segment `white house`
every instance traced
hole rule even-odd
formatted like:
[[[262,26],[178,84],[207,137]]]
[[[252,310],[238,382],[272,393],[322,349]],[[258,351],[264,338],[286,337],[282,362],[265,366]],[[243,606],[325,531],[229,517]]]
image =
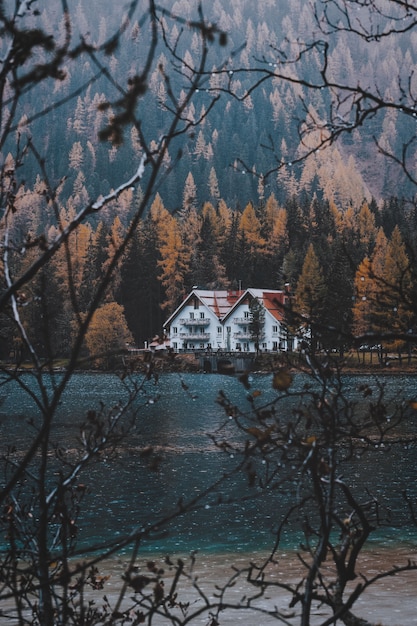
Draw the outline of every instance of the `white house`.
[[[164,324],[164,330],[174,351],[215,350],[255,352],[258,346],[262,351],[289,351],[297,349],[297,338],[289,335],[284,320],[284,308],[287,303],[288,295],[287,291],[254,289],[248,289],[244,291],[230,290],[204,290],[194,289]],[[253,323],[256,314],[251,309],[251,304],[255,300],[261,304],[263,313],[257,336],[253,333]]]

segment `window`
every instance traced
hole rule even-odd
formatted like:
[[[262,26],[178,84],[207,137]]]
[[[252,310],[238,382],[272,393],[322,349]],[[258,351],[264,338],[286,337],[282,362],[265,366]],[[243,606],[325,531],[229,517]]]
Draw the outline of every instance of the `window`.
[[[190,319],[194,319],[194,312],[190,312]]]
[[[199,300],[195,299],[194,302],[194,309],[199,309]]]
[[[205,318],[205,314],[204,312],[200,312],[200,319],[204,319]]]
[[[236,350],[241,351],[242,347],[241,349],[241,343],[238,343],[237,341],[236,346]]]
[[[278,331],[278,327],[277,325],[273,325],[272,327],[272,331],[273,333],[277,333]]]
[[[222,327],[217,327],[217,334],[220,335],[222,334]]]
[[[175,342],[173,342],[173,347],[174,351],[177,351],[178,347],[178,344]]]
[[[267,343],[265,342],[261,344],[262,350],[266,350],[267,348]]]
[[[178,332],[178,331],[177,327],[173,327],[173,333],[175,336]]]
[[[244,311],[244,317],[245,319],[249,319],[249,311]]]
[[[275,351],[279,350],[278,349],[278,342],[274,341],[273,340],[272,349]]]

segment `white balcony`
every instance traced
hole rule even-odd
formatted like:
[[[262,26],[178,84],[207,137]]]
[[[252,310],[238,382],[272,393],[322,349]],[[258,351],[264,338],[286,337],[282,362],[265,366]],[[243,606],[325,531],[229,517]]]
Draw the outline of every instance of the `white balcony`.
[[[245,332],[241,331],[243,332],[238,332],[233,334],[233,338],[237,340],[249,340],[253,339],[253,338],[252,334],[248,331],[249,332]]]
[[[180,339],[191,341],[191,340],[196,341],[209,340],[210,338],[210,333],[195,333],[189,332],[191,333],[180,333],[179,338],[180,336]]]
[[[181,325],[186,326],[208,326],[210,323],[210,318],[194,318],[196,319],[188,318],[182,318],[179,320]]]
[[[237,325],[242,325],[249,324],[251,320],[250,319],[249,317],[236,317],[238,318],[233,318],[233,322]]]

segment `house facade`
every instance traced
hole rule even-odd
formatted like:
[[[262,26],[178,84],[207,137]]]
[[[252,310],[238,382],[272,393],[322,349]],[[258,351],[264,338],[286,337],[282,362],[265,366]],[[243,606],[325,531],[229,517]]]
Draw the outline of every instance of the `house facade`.
[[[219,350],[230,352],[254,352],[258,349],[265,351],[291,351],[297,349],[297,338],[290,335],[285,324],[284,314],[289,295],[286,291],[253,289],[248,289],[243,291],[231,290],[206,290],[194,289],[164,324],[164,330],[174,351]]]

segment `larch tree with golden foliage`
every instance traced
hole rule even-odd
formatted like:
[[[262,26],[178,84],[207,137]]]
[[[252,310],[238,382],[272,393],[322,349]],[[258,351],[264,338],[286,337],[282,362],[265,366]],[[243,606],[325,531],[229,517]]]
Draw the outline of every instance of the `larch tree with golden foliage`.
[[[355,278],[355,302],[353,308],[353,331],[358,336],[364,336],[369,335],[374,338],[374,343],[382,343],[385,349],[400,352],[403,348],[414,317],[412,297],[413,282],[410,262],[398,226],[393,231],[391,238],[387,240],[381,229],[378,233],[376,243],[371,259],[366,257],[359,266]],[[370,339],[364,343],[371,343]]]
[[[296,286],[294,302],[295,321],[295,325],[304,329],[303,333],[306,341],[310,346],[311,353],[315,352],[320,342],[320,326],[322,322],[325,305],[327,290],[322,268],[319,260],[311,243],[307,251],[299,278]]]
[[[411,264],[399,229],[396,225],[388,242],[382,276],[380,280],[381,284],[380,304],[384,312],[382,328],[387,330],[393,337],[388,339],[386,345],[388,349],[400,352],[404,349],[406,342],[406,335],[410,331],[412,322],[415,316],[414,310],[415,306],[413,300],[413,281]]]
[[[127,344],[133,341],[132,336],[128,328],[124,314],[124,310],[122,306],[114,302],[110,302],[103,305],[96,310],[93,316],[88,330],[85,337],[85,341],[89,354],[91,360],[96,366],[108,368],[117,366],[117,364],[121,365],[120,355],[126,351]]]

